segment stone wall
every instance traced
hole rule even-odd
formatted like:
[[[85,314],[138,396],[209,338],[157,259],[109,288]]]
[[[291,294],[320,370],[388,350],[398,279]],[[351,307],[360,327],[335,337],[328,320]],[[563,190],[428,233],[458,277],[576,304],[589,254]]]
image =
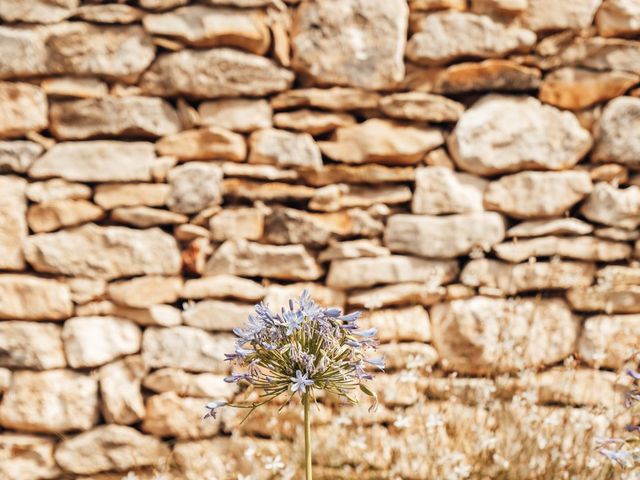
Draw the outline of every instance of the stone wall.
[[[240,394],[222,380],[229,367],[222,360],[233,341],[231,333],[263,298],[276,308],[306,286],[322,304],[365,310],[364,324],[378,327],[389,369],[374,382],[382,403],[376,413],[323,398],[314,414],[316,477],[330,479],[578,478],[593,479],[602,467],[590,439],[606,431],[622,386],[617,376],[637,348],[640,335],[640,174],[640,41],[640,0],[371,0],[148,0],[108,2],[69,0],[0,0],[0,479],[300,479],[300,408],[294,404],[278,414],[276,405],[257,413],[241,425],[239,413],[227,409],[216,422],[200,420],[209,399]]]

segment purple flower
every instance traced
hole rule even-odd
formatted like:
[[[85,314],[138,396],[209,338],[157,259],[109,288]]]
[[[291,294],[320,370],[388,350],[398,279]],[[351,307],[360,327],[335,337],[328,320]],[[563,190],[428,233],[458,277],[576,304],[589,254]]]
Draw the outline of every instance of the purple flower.
[[[244,373],[240,374],[233,374],[224,378],[225,383],[234,383],[244,379],[250,381],[250,377],[247,373]]]
[[[354,334],[364,338],[371,338],[375,336],[377,332],[377,328],[372,328],[359,332],[354,332]]]
[[[626,371],[627,375],[631,376],[634,380],[640,380],[640,373],[635,371],[636,370],[628,369]]]
[[[287,311],[283,313],[283,317],[286,323],[287,328],[286,335],[291,335],[293,332],[301,327],[303,319],[303,316],[299,312]]]
[[[296,392],[305,393],[306,391],[306,387],[314,384],[314,380],[308,379],[308,374],[306,373],[302,374],[301,370],[296,370],[296,377],[290,377],[291,383],[292,381],[291,388],[292,392]]]
[[[379,357],[369,360],[365,360],[365,362],[378,368],[379,370],[384,371],[385,367],[385,362],[383,357]]]
[[[217,410],[222,407],[228,404],[226,403],[228,402],[217,400],[219,401],[214,401],[207,404],[205,408],[208,410],[204,417],[204,419],[211,417],[211,418],[215,419],[217,414]]]

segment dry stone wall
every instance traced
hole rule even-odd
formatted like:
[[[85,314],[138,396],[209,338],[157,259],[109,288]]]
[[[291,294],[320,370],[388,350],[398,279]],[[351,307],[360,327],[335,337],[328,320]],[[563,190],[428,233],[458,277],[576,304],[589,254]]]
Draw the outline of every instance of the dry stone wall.
[[[247,395],[222,380],[229,369],[222,354],[233,346],[232,332],[262,299],[276,308],[306,287],[322,304],[365,310],[363,324],[377,327],[389,368],[375,380],[382,404],[376,412],[322,398],[315,415],[317,477],[328,479],[594,478],[602,465],[590,445],[592,436],[605,432],[623,386],[617,377],[640,344],[640,0],[140,0],[134,1],[0,0],[0,479],[300,479],[300,408],[265,408],[241,425],[239,412],[225,411],[217,421],[201,421],[207,400]]]

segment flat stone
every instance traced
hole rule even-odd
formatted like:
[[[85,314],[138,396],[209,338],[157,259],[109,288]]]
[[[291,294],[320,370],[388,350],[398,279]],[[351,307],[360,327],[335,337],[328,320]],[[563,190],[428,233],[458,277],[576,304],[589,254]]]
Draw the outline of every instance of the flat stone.
[[[220,127],[211,126],[204,128],[184,131],[163,138],[157,142],[156,149],[160,155],[173,156],[181,160],[210,160],[217,159],[241,162],[246,159],[246,147],[244,139],[241,135]]]
[[[300,172],[300,175],[306,184],[314,186],[323,186],[332,185],[338,183],[359,183],[368,184],[391,183],[402,183],[414,181],[415,177],[415,170],[411,167],[388,167],[383,165],[373,164],[357,165],[335,164],[325,164],[320,170],[305,170]]]
[[[217,48],[208,50],[187,50],[161,55],[147,72],[143,75],[140,85],[144,93],[151,95],[166,96],[185,95],[198,98],[235,97],[246,95],[251,96],[261,96],[286,90],[291,86],[294,76],[292,72],[278,66],[271,60],[263,57],[227,48]]]
[[[237,327],[242,327],[246,321],[249,315],[254,314],[254,305],[220,300],[203,300],[188,307],[183,314],[183,318],[186,325],[212,331],[231,331]]]
[[[146,376],[143,381],[144,387],[158,393],[174,392],[181,396],[224,399],[231,401],[238,389],[238,385],[224,382],[224,376],[207,373],[194,374],[188,373],[183,370],[171,368],[162,368],[151,373]]]
[[[341,111],[345,111],[361,109],[374,109],[378,107],[380,96],[378,93],[356,88],[338,87],[326,88],[328,89],[314,88],[307,88],[290,90],[279,94],[271,99],[271,105],[276,110],[288,109],[298,107],[313,107],[326,110]]]
[[[582,260],[590,260],[608,262],[624,260],[631,257],[632,249],[627,243],[605,240],[590,236],[569,237],[546,236],[522,240],[518,239],[496,245],[493,248],[499,258],[516,263],[535,257],[550,257],[557,256]]]
[[[475,212],[441,217],[436,216],[397,214],[388,218],[384,239],[385,244],[392,252],[409,253],[425,257],[440,258],[454,258],[461,255],[465,255],[476,249],[488,251],[495,245],[501,242],[505,236],[505,221],[501,215],[491,212]]]
[[[46,279],[28,275],[16,274],[1,274],[0,279],[0,318],[5,319],[34,320],[61,320],[71,316],[73,309],[69,287],[65,284],[52,279]]]
[[[268,101],[264,99],[230,98],[203,102],[197,107],[201,123],[206,126],[215,126],[239,132],[249,132],[260,129],[270,128],[272,125],[272,109]]]
[[[140,329],[132,321],[115,317],[75,317],[68,320],[64,323],[62,333],[67,359],[72,368],[83,368],[100,366],[122,356],[136,353],[140,350],[141,336]]]
[[[264,212],[257,208],[249,208],[242,207],[225,209],[212,217],[209,221],[209,226],[211,233],[211,238],[215,241],[222,241],[240,238],[251,240],[258,240],[262,237],[264,230]]]
[[[25,180],[17,176],[0,176],[0,210],[0,224],[2,228],[0,232],[0,268],[10,270],[21,270],[25,268],[25,261],[21,245],[28,235],[28,230],[26,218],[27,208],[27,202],[25,195],[27,184]]]
[[[278,182],[257,182],[236,178],[222,180],[223,188],[225,198],[226,197],[245,199],[250,201],[283,202],[290,200],[309,200],[313,195],[315,190],[305,185],[293,185],[288,183]]]
[[[169,225],[184,224],[188,222],[189,218],[185,215],[162,209],[153,208],[144,206],[136,206],[132,207],[118,207],[112,211],[110,217],[113,222],[123,224],[130,225],[139,228],[146,228],[163,225]]]
[[[603,371],[584,368],[573,370],[566,370],[555,368],[536,375],[532,385],[540,403],[552,403],[569,405],[599,407],[607,408],[620,397],[622,389],[617,375],[613,372]]]
[[[511,15],[515,15],[520,13],[526,9],[528,0],[472,0],[472,11],[491,15],[502,14]]]
[[[307,133],[315,136],[331,132],[338,128],[353,125],[357,123],[355,118],[350,114],[341,112],[325,112],[307,109],[301,109],[292,111],[276,113],[273,117],[274,125],[279,128],[288,129]]]
[[[300,176],[298,171],[289,169],[285,170],[269,165],[259,164],[242,164],[230,162],[224,162],[222,167],[225,178],[230,177],[238,177],[263,180],[269,180],[273,181],[280,180],[297,180]]]
[[[445,10],[449,9],[456,10],[466,10],[468,6],[466,0],[409,0],[410,11],[426,11]]]
[[[429,342],[431,339],[431,329],[428,312],[421,306],[414,306],[404,308],[380,310],[371,312],[364,312],[359,322],[362,328],[377,328],[377,337],[380,342],[399,341],[412,341]]]
[[[9,479],[25,478],[42,479],[52,479],[59,478],[61,471],[55,462],[53,455],[55,444],[55,439],[40,436],[11,433],[2,433],[0,437],[0,476]]]
[[[153,144],[145,142],[94,141],[64,142],[56,144],[41,157],[34,162],[29,170],[29,176],[38,179],[52,177],[59,177],[66,180],[82,182],[109,182],[150,181],[152,177],[152,166],[156,159]]]
[[[392,256],[338,260],[334,260],[331,264],[326,282],[328,286],[341,289],[365,288],[380,284],[392,284],[404,282],[429,282],[434,288],[458,278],[458,266],[457,261],[447,260],[431,260],[407,256],[391,255]]]
[[[617,313],[623,314],[628,313],[640,313],[640,288],[636,285],[624,285],[616,286],[600,285],[591,287],[573,288],[568,290],[566,296],[573,310],[580,312],[594,312],[601,311],[608,314]]]
[[[543,262],[511,264],[489,259],[476,259],[467,263],[461,273],[460,278],[463,284],[473,287],[487,287],[500,290],[504,295],[514,295],[521,292],[544,290],[563,290],[578,286],[587,286],[592,285],[596,269],[594,263],[574,262]]]
[[[640,267],[636,266],[608,265],[597,271],[597,278],[598,284],[605,285],[635,285],[640,284]]]
[[[527,51],[536,43],[536,35],[532,31],[514,26],[506,26],[493,20],[487,16],[464,12],[448,11],[426,15],[415,25],[417,32],[412,35],[407,45],[406,54],[409,59],[416,63],[426,65],[443,65],[459,59],[470,57],[489,58],[504,57],[513,52]]]
[[[303,168],[318,169],[322,167],[322,160],[320,150],[309,133],[294,133],[283,130],[271,129],[265,129],[253,132],[249,140],[250,150],[249,163],[262,164],[272,164],[281,168]]]
[[[77,474],[93,474],[104,471],[126,471],[133,468],[149,465],[155,465],[165,460],[170,454],[169,448],[160,440],[149,435],[145,435],[130,427],[118,425],[104,425],[61,442],[55,453],[56,462],[66,471]]]
[[[66,367],[66,363],[61,336],[61,330],[59,326],[51,323],[42,323],[19,321],[2,321],[0,325],[0,366],[14,368],[27,368],[39,370],[45,370]]]
[[[144,11],[125,4],[110,4],[102,5],[98,4],[96,5],[84,5],[79,7],[76,11],[75,16],[89,22],[112,24],[127,24],[134,23],[140,20],[144,17]]]
[[[29,200],[36,203],[52,202],[52,201],[69,199],[74,200],[86,200],[91,198],[93,194],[93,190],[89,186],[79,183],[71,182],[61,179],[53,179],[49,180],[29,183],[26,189],[26,195]]]
[[[180,124],[176,112],[168,102],[158,98],[135,96],[126,97],[108,97],[52,103],[50,117],[51,124],[49,129],[58,140],[82,140],[97,137],[109,137],[128,136],[154,138],[177,133],[180,129]]]
[[[167,328],[159,328],[153,327],[145,329],[143,336],[142,349],[142,355],[146,365],[152,368],[161,368],[165,367],[178,368],[194,372],[225,373],[229,370],[228,364],[224,362],[224,352],[233,352],[236,338],[230,335],[222,334],[214,335],[193,327],[182,326]]]
[[[138,325],[147,326],[159,326],[170,327],[182,324],[182,314],[180,310],[170,305],[156,305],[146,308],[138,308],[122,306],[106,300],[102,300],[76,306],[76,315],[81,316],[88,316],[103,315],[132,320]]]
[[[414,369],[425,371],[437,363],[439,357],[436,350],[430,345],[419,342],[403,342],[399,343],[393,343],[383,344],[378,347],[378,351],[385,359],[385,369],[389,371],[397,370]]]
[[[77,304],[83,304],[98,299],[102,298],[106,290],[106,282],[101,279],[94,279],[79,277],[67,279],[67,283],[70,289],[73,302]]]
[[[229,240],[221,245],[207,263],[206,270],[206,275],[228,274],[243,276],[260,276],[272,278],[291,280],[315,280],[323,274],[322,270],[313,257],[302,245],[291,245],[281,246],[265,245],[242,240]]]
[[[180,295],[182,298],[191,299],[214,298],[234,298],[239,300],[254,301],[258,301],[264,296],[265,290],[263,286],[258,283],[251,280],[231,275],[222,274],[213,276],[186,280]]]
[[[144,276],[127,280],[121,281],[109,284],[107,290],[109,298],[120,305],[138,308],[144,308],[161,303],[176,303],[183,285],[182,277]]]
[[[637,228],[640,223],[640,187],[636,186],[632,186],[625,189],[619,189],[609,183],[601,182],[595,184],[593,191],[582,205],[580,211],[588,220],[606,225],[632,230]]]
[[[366,239],[358,239],[344,242],[329,241],[329,246],[318,255],[318,261],[323,262],[339,259],[369,257],[386,256],[391,255],[390,250],[383,246],[381,246],[379,241]]]
[[[271,310],[278,312],[283,308],[288,308],[290,299],[296,299],[300,297],[304,290],[307,290],[315,302],[324,307],[330,308],[333,307],[343,308],[346,301],[346,296],[342,291],[328,287],[318,283],[302,282],[286,285],[272,284],[267,287],[265,296],[263,302],[268,305]]]
[[[75,226],[84,223],[100,220],[104,215],[103,209],[86,200],[64,199],[59,199],[34,205],[29,208],[27,215],[27,219],[29,227],[34,233],[50,232],[65,227]]]
[[[588,27],[592,25],[596,13],[603,0],[577,0],[570,4],[563,2],[559,3],[552,0],[528,0],[527,7],[522,13],[519,19],[523,26],[535,31],[541,31],[571,29],[576,30]]]
[[[197,439],[215,436],[220,430],[221,418],[215,420],[209,419],[202,421],[203,403],[202,398],[184,397],[179,397],[174,391],[152,396],[147,400],[147,413],[142,424],[143,431],[158,436],[171,436],[180,439]]]
[[[129,356],[117,361],[100,367],[99,374],[102,413],[108,423],[114,423],[128,425],[138,422],[145,417],[145,407],[141,389],[141,382],[148,370],[140,356]]]
[[[564,218],[524,221],[515,225],[507,230],[507,237],[517,238],[522,237],[533,237],[549,235],[586,235],[593,232],[593,226],[579,219],[566,217]]]
[[[404,1],[396,0],[372,0],[365,5],[356,0],[323,0],[315,3],[303,3],[298,9],[294,18],[291,41],[293,52],[292,66],[294,70],[307,77],[317,84],[349,86],[373,90],[387,89],[403,78],[404,74],[403,56],[407,29],[408,8]],[[322,29],[317,29],[318,24],[322,24]]]
[[[39,84],[49,98],[96,98],[108,96],[108,86],[105,82],[95,78],[80,78],[68,76],[46,78]]]
[[[409,188],[403,185],[381,186],[376,188],[357,186],[346,184],[335,184],[325,186],[315,191],[308,206],[312,210],[328,212],[336,212],[348,208],[366,208],[378,204],[387,204],[392,205],[403,204],[409,202],[412,196]]]
[[[484,193],[484,207],[489,210],[499,211],[512,217],[524,219],[561,216],[591,192],[593,187],[589,174],[585,171],[537,172],[528,171],[501,177],[500,179],[489,183]]]
[[[208,207],[220,204],[222,200],[221,183],[223,174],[219,166],[201,162],[189,162],[169,170],[167,179],[171,188],[170,196],[167,200],[167,206],[172,210],[179,213],[188,214],[196,213]]]
[[[174,38],[190,46],[203,47],[214,47],[225,46],[239,48],[260,55],[264,55],[270,46],[270,36],[264,13],[259,10],[242,10],[227,8],[215,8],[202,5],[190,5],[166,13],[146,15],[143,20],[144,27],[150,34],[157,34]]]
[[[456,122],[464,111],[464,105],[460,103],[442,96],[418,91],[406,92],[391,94],[380,99],[380,107],[383,113],[390,117],[402,120],[416,121],[421,122]]]
[[[589,365],[596,368],[608,368],[616,370],[622,369],[626,362],[633,357],[637,350],[637,339],[640,334],[640,315],[599,315],[586,319],[578,343],[578,353],[581,359]]]
[[[506,373],[557,363],[573,353],[579,330],[579,323],[562,300],[521,299],[515,300],[495,299],[479,296],[471,299],[438,304],[431,308],[431,321],[435,346],[446,368],[469,374]]]
[[[51,370],[42,372],[19,371],[14,373],[12,382],[0,405],[0,424],[5,428],[32,432],[57,433],[73,430],[87,430],[98,422],[98,388],[97,381],[89,376],[67,370]]]
[[[633,167],[639,167],[638,156],[640,152],[640,142],[631,136],[620,135],[620,129],[624,129],[640,115],[640,98],[626,97],[621,97],[613,100],[604,108],[596,129],[594,150],[592,154],[592,160],[599,162],[614,162]]]
[[[170,193],[170,186],[165,184],[139,183],[126,183],[122,184],[107,184],[97,185],[95,189],[94,202],[107,211],[119,207],[143,206],[156,207],[165,205]]]
[[[634,0],[609,0],[604,1],[596,16],[596,23],[599,35],[603,37],[630,36],[635,35],[640,32],[640,5]]]
[[[485,180],[472,175],[456,172],[450,168],[433,166],[435,167],[423,167],[416,169],[415,174],[416,185],[412,201],[412,213],[438,215],[442,214],[475,212],[483,210],[483,195],[488,182]]]
[[[45,0],[4,0],[0,6],[0,18],[7,22],[44,23],[44,24],[57,23],[73,15],[79,3],[79,0],[60,0],[53,2]]]
[[[54,233],[32,235],[27,239],[24,249],[26,259],[36,271],[81,277],[111,279],[122,277],[147,274],[173,275],[179,273],[181,266],[180,255],[175,239],[157,228],[139,231],[122,227],[111,226],[105,227],[89,224],[83,226]]]
[[[139,0],[138,4],[139,3],[142,8],[150,10],[166,10],[181,6],[182,6],[188,3],[188,0]]]
[[[585,69],[566,67],[554,71],[546,75],[540,87],[539,99],[544,102],[564,109],[579,110],[591,107],[597,104],[622,95],[630,88],[640,82],[640,76],[631,73],[618,71],[602,72],[596,72]]]
[[[568,66],[577,66],[600,71],[617,70],[640,74],[640,68],[638,64],[640,57],[640,42],[629,40],[597,37],[585,38],[577,37],[572,44],[563,50],[555,60],[558,64]]]
[[[41,145],[30,141],[16,140],[18,141],[0,141],[0,173],[5,173],[9,172],[18,173],[25,173],[36,158],[40,156],[44,149]]]
[[[350,306],[359,307],[369,309],[375,309],[392,306],[401,306],[409,304],[416,304],[428,306],[438,302],[444,297],[445,289],[439,286],[432,287],[429,282],[409,282],[355,291],[350,294],[348,298],[348,302]]]
[[[448,140],[449,150],[459,168],[478,175],[489,175],[512,172],[526,169],[549,170],[562,170],[574,166],[590,149],[592,142],[589,132],[582,128],[573,113],[560,111],[553,107],[541,104],[536,98],[493,95],[486,95],[463,114]],[[558,149],[556,145],[563,145],[563,149]]]
[[[379,163],[393,165],[412,165],[418,162],[426,152],[438,147],[444,143],[443,133],[437,128],[426,127],[400,124],[392,121],[373,118],[357,125],[338,128],[335,132],[332,140],[318,142],[322,153],[334,160],[350,164]]]
[[[0,138],[7,137],[19,137],[28,132],[41,130],[47,127],[48,123],[47,114],[48,110],[46,96],[44,92],[37,86],[25,83],[0,82]]]

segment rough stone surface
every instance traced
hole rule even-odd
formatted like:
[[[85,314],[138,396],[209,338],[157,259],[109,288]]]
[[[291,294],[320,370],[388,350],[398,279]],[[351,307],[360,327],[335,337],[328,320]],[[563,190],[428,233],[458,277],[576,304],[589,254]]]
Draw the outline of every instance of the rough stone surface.
[[[100,220],[104,213],[101,208],[86,200],[61,199],[40,203],[29,208],[27,215],[27,219],[29,227],[34,233],[50,232],[65,227],[73,226],[89,222]]]
[[[171,436],[180,439],[195,439],[215,436],[219,431],[221,422],[219,418],[214,421],[202,421],[202,398],[180,397],[174,392],[166,392],[149,398],[147,402],[147,414],[142,425],[143,431],[158,436]]]
[[[578,344],[578,351],[582,359],[592,366],[619,369],[636,353],[636,339],[640,331],[640,315],[601,315],[588,318],[585,322]]]
[[[162,138],[156,145],[157,152],[162,155],[173,156],[181,160],[212,160],[217,159],[243,162],[246,156],[246,146],[242,136],[220,127],[211,127],[185,131]]]
[[[564,29],[578,29],[588,27],[593,21],[595,15],[603,0],[577,0],[570,2],[556,2],[552,0],[528,0],[527,7],[523,12],[521,17],[521,21],[523,25],[535,31],[555,30]]]
[[[137,422],[145,417],[145,407],[141,389],[141,382],[147,372],[147,368],[140,356],[130,356],[118,361],[102,366],[99,371],[100,393],[102,401],[102,413],[108,423],[114,423],[128,425]]]
[[[5,367],[44,370],[67,367],[64,353],[60,327],[51,323],[39,323],[19,321],[0,322],[0,366]]]
[[[10,270],[21,270],[26,266],[21,245],[28,235],[28,231],[26,219],[27,202],[25,197],[26,183],[24,179],[16,176],[2,176],[0,180],[0,189],[3,193],[0,197],[0,224],[2,228],[0,232],[0,268]]]
[[[264,296],[264,287],[254,281],[231,275],[222,274],[196,279],[186,280],[180,295],[183,298],[191,299],[212,298],[223,298],[230,297],[250,301],[256,301],[260,299]]]
[[[356,120],[353,116],[347,113],[339,112],[334,113],[330,112],[325,112],[307,109],[302,109],[289,112],[282,112],[276,113],[273,117],[273,122],[276,127],[304,132],[315,136],[334,131],[337,127],[343,127],[355,124]]]
[[[481,211],[484,191],[487,185],[486,181],[477,177],[463,173],[459,173],[445,167],[428,167],[416,169],[416,186],[412,201],[412,212],[418,214],[426,214],[435,215]]]
[[[16,137],[31,131],[39,131],[46,127],[47,123],[47,107],[46,96],[42,90],[36,86],[25,83],[0,82],[0,138],[5,137]]]
[[[231,384],[224,381],[225,376],[207,373],[193,374],[180,369],[168,368],[162,368],[146,376],[143,381],[143,385],[147,388],[157,393],[174,392],[181,396],[211,398],[215,397],[230,400],[238,390],[237,385]]]
[[[213,101],[202,102],[198,110],[202,124],[207,125],[220,127],[239,132],[248,132],[259,129],[268,128],[272,127],[272,109],[268,101],[264,99],[251,99],[239,98],[237,99],[224,99]]]
[[[343,111],[372,108],[377,108],[380,97],[377,93],[356,88],[340,87],[334,87],[325,89],[317,88],[310,88],[293,90],[276,95],[271,101],[272,107],[277,110],[298,107],[314,107],[327,110]]]
[[[148,276],[144,276],[109,284],[107,289],[107,293],[111,300],[121,305],[130,307],[139,308],[149,307],[155,304],[164,303],[173,303],[177,301],[184,281],[179,277]]]
[[[547,235],[585,235],[593,232],[593,226],[585,222],[575,218],[559,218],[555,219],[533,220],[520,222],[507,230],[507,236],[515,238],[522,237],[535,237]]]
[[[603,3],[596,16],[596,24],[600,35],[604,37],[628,36],[636,34],[640,31],[640,4],[634,0],[606,0]]]
[[[556,256],[584,260],[605,261],[609,262],[629,259],[632,253],[632,247],[625,243],[607,240],[591,236],[569,237],[547,236],[529,239],[517,239],[511,242],[502,243],[494,246],[494,251],[499,258],[515,263],[523,261],[533,257],[552,257]]]
[[[68,199],[75,200],[86,200],[91,198],[93,192],[91,188],[84,184],[71,182],[58,178],[48,180],[32,182],[27,185],[26,191],[26,195],[29,200],[35,203],[42,203]]]
[[[263,129],[253,133],[249,140],[250,150],[249,163],[262,164],[271,164],[281,168],[301,168],[318,169],[322,167],[321,151],[309,133],[294,133],[283,130],[271,129]]]
[[[595,185],[593,191],[582,205],[581,212],[588,220],[602,224],[631,230],[637,228],[640,223],[640,187],[632,186],[625,189],[619,189],[609,183],[601,182]]]
[[[223,174],[219,167],[202,162],[191,162],[171,169],[167,178],[171,191],[166,205],[172,210],[180,213],[189,214],[197,212],[210,206],[219,204],[222,200],[221,191],[221,182]]]
[[[254,313],[254,306],[250,304],[246,304],[235,302],[216,300],[204,300],[191,306],[183,313],[183,320],[186,325],[212,331],[231,331],[237,327],[241,327],[247,320],[248,316]]]
[[[42,23],[46,24],[59,22],[73,15],[74,11],[78,6],[79,0],[58,0],[53,2],[45,0],[29,0],[25,1],[19,0],[5,0],[0,5],[0,18],[8,22]]]
[[[73,306],[69,287],[63,283],[54,280],[27,275],[17,274],[2,274],[0,278],[0,319],[41,320],[61,320],[71,316]]]
[[[579,312],[597,312],[599,311],[609,313],[640,313],[640,288],[636,285],[632,285],[628,286],[624,285],[611,287],[605,284],[597,286],[572,288],[567,291],[567,299],[573,309]]]
[[[594,151],[592,156],[593,160],[601,162],[615,162],[634,167],[638,167],[638,154],[640,154],[640,143],[632,136],[620,135],[620,130],[636,123],[640,113],[640,98],[620,97],[609,102],[603,111],[597,126]]]
[[[398,93],[383,97],[380,101],[380,108],[387,115],[391,117],[403,120],[433,122],[453,122],[457,121],[464,110],[464,105],[441,96],[422,92],[407,92],[405,93]]]
[[[24,478],[53,479],[58,478],[61,472],[54,459],[53,455],[55,444],[54,439],[40,436],[9,433],[2,433],[0,437],[0,475],[4,478]]]
[[[5,173],[9,172],[18,173],[25,173],[33,162],[43,151],[43,147],[34,142],[28,141],[17,140],[15,141],[0,141],[0,172]]]

